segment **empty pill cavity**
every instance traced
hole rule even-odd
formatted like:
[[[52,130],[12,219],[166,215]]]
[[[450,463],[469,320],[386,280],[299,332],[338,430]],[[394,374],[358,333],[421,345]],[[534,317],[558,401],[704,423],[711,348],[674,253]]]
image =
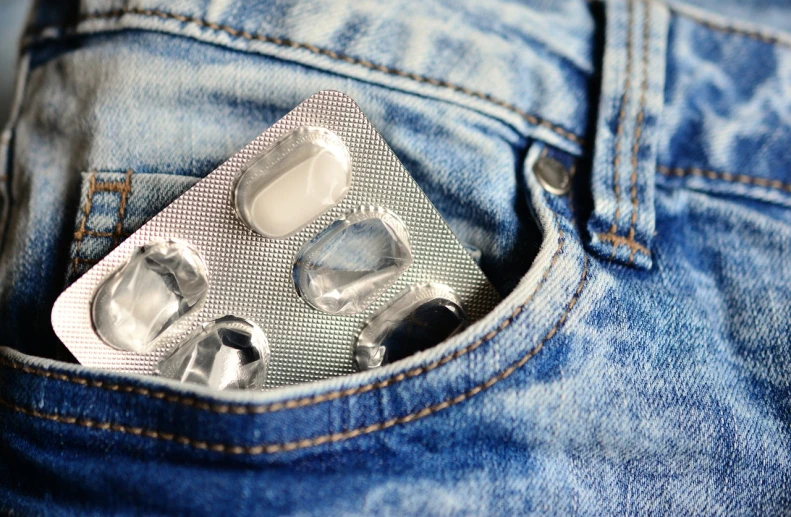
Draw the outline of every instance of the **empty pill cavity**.
[[[226,316],[205,324],[182,344],[160,360],[157,370],[161,376],[178,380],[185,383],[197,384],[220,390],[241,389],[263,389],[270,358],[270,349],[268,341],[262,330],[253,322],[233,316]]]
[[[354,314],[363,310],[371,303],[407,269],[412,262],[412,255],[407,228],[401,220],[392,212],[377,207],[364,207],[350,213],[346,218],[336,221],[304,246],[298,254],[293,273],[296,290],[309,305],[326,313],[339,315]]]
[[[98,288],[92,302],[91,313],[94,328],[99,337],[107,344],[117,349],[144,354],[152,350],[155,339],[178,320],[196,308],[205,298],[209,285],[205,266],[197,251],[185,242],[173,240],[163,240],[152,242],[136,249],[126,264],[109,276]]]

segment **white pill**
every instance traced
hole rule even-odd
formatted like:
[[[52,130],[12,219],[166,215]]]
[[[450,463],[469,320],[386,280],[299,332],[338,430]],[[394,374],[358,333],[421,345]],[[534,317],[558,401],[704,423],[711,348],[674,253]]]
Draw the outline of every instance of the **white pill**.
[[[237,213],[247,226],[261,235],[271,238],[282,238],[290,236],[339,202],[348,192],[351,181],[351,158],[346,146],[334,133],[322,128],[302,127],[288,134],[246,168],[237,182],[234,191],[234,200]]]

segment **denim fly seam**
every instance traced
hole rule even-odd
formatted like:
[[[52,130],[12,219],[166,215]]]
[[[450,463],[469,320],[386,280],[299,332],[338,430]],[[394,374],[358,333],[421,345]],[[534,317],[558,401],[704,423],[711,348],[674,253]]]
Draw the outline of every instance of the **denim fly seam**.
[[[611,0],[607,5],[608,19],[604,57],[602,86],[593,162],[592,183],[594,210],[588,223],[592,249],[601,256],[622,263],[647,269],[651,267],[651,244],[655,228],[654,193],[659,123],[663,102],[665,60],[669,13],[665,5],[639,0]]]

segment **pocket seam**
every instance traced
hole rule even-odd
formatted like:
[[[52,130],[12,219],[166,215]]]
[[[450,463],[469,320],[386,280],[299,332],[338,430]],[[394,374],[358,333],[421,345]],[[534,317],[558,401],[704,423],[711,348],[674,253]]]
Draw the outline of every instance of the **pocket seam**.
[[[689,168],[669,167],[660,165],[657,169],[662,175],[682,178],[691,176],[742,184],[767,188],[781,191],[791,193],[791,184],[785,183],[779,180],[774,180],[741,174],[735,174],[727,172],[720,172],[693,167]]]
[[[45,413],[19,406],[0,399],[0,404],[20,413],[38,418],[85,427],[124,433],[185,445],[198,449],[234,455],[255,455],[287,452],[324,444],[337,442],[378,431],[423,418],[459,403],[489,388],[498,382],[504,380],[538,354],[543,348],[546,342],[555,336],[580,298],[588,279],[589,258],[586,254],[580,280],[574,293],[567,304],[561,316],[542,340],[518,360],[488,380],[457,396],[406,415],[363,427],[290,442],[249,446],[231,445],[220,443],[212,443],[183,436],[140,427],[125,426],[121,424]],[[493,331],[495,335],[510,324],[514,316],[523,310],[524,304],[518,307],[511,316]],[[559,233],[559,247],[550,265],[546,271],[550,270],[556,261],[564,242],[562,229]],[[477,347],[484,341],[485,337],[473,344]],[[529,296],[527,302],[531,299],[542,283]],[[12,363],[13,368],[29,368]]]
[[[532,300],[544,284],[559,258],[565,242],[564,231],[558,228],[558,244],[550,262],[533,291],[510,315],[493,330],[474,342],[425,366],[417,367],[378,382],[328,393],[268,404],[256,405],[205,402],[194,397],[173,394],[160,390],[156,390],[118,383],[110,383],[78,376],[66,375],[24,365],[8,360],[0,356],[0,364],[29,374],[73,383],[88,387],[123,393],[133,393],[154,399],[220,414],[245,415],[255,415],[308,406],[384,388],[410,378],[425,374],[458,358],[476,349],[485,342],[492,339],[503,330],[508,327]],[[559,224],[556,213],[555,224]]]
[[[696,12],[683,6],[671,5],[668,7],[676,14],[699,24],[709,29],[727,34],[733,34],[742,36],[771,45],[778,45],[786,47],[791,47],[791,40],[788,39],[788,34],[778,30],[761,27],[750,28],[746,27],[740,27],[729,23],[729,20],[715,21],[708,19],[702,14]]]

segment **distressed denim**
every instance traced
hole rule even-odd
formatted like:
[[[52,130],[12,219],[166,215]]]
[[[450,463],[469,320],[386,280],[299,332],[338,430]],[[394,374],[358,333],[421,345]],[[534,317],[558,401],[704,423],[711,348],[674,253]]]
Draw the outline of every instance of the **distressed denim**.
[[[76,13],[70,3],[41,2],[25,41],[14,116],[2,139],[0,307],[0,510],[22,514],[472,514],[783,514],[791,508],[791,75],[791,36],[689,7],[644,0],[481,2],[222,1],[86,0]],[[258,393],[216,392],[152,377],[101,371],[73,364],[49,327],[49,310],[60,291],[154,214],[306,97],[322,89],[338,89],[355,99],[464,244],[481,252],[481,267],[505,298],[489,316],[436,347],[373,371]],[[532,169],[545,155],[560,161],[573,178],[569,195],[544,191]]]

